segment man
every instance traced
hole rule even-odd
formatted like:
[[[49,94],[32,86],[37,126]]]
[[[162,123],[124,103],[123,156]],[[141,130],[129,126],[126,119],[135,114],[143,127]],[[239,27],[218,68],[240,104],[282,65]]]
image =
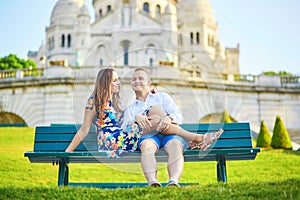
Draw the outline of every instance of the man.
[[[132,75],[131,86],[135,93],[136,98],[133,104],[129,105],[125,112],[124,117],[125,120],[136,121],[143,129],[145,134],[140,138],[138,145],[141,151],[141,165],[145,176],[150,186],[161,186],[157,179],[157,162],[155,156],[155,154],[159,149],[164,148],[168,155],[168,161],[167,165],[169,177],[168,186],[179,186],[178,182],[183,170],[184,163],[183,152],[188,146],[187,141],[182,137],[175,134],[173,135],[167,135],[160,133],[168,128],[170,123],[182,124],[182,115],[172,98],[166,93],[154,93],[150,92],[150,87],[151,83],[150,76],[147,70],[143,68],[137,68]],[[157,127],[156,131],[148,132],[151,128],[151,123],[155,123],[145,115],[141,114],[152,106],[159,106],[167,115],[161,118]]]

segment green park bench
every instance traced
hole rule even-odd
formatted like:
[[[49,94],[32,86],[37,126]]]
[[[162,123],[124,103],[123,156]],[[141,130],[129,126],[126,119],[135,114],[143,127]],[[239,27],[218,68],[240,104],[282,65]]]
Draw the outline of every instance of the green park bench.
[[[50,126],[37,126],[35,130],[34,150],[29,152],[25,152],[24,156],[28,158],[32,163],[50,163],[59,165],[58,174],[58,186],[90,186],[106,188],[128,187],[141,186],[146,186],[148,183],[69,183],[69,163],[140,163],[140,152],[138,151],[131,153],[124,157],[115,159],[107,158],[106,153],[97,151],[97,136],[94,129],[91,128],[90,133],[76,149],[74,152],[64,152],[80,125],[73,125],[53,124]],[[224,132],[219,139],[211,145],[211,147],[204,151],[198,150],[186,150],[184,153],[184,158],[185,162],[191,162],[214,161],[218,162],[216,168],[218,181],[227,182],[226,161],[229,160],[254,160],[260,149],[252,147],[252,143],[250,127],[250,123],[227,123],[223,124],[183,124],[181,125],[184,129],[201,134],[208,132],[216,131],[222,128]],[[168,157],[166,153],[161,149],[156,156],[158,162],[166,162]]]

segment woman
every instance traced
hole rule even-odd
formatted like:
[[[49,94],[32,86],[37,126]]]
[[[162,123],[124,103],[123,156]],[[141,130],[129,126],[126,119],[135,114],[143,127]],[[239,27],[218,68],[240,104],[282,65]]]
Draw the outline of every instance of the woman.
[[[88,134],[92,123],[96,126],[96,132],[98,135],[98,150],[107,152],[107,157],[120,157],[136,150],[138,140],[143,133],[142,126],[136,122],[129,122],[124,129],[121,129],[123,112],[121,108],[120,98],[119,94],[120,90],[120,82],[116,71],[112,68],[106,68],[99,71],[98,73],[94,90],[86,105],[83,123],[70,144],[65,151],[70,152],[74,151],[81,142]],[[178,126],[170,123],[163,131],[164,134],[174,134],[174,129],[176,129],[176,133],[184,137],[187,141],[192,142],[192,147],[198,147],[205,150],[211,143],[220,137],[222,130],[216,133],[211,133],[204,136],[189,132],[184,130]],[[165,119],[165,115],[163,111],[155,106],[146,110],[144,114],[148,116],[150,121],[155,122],[151,124],[151,130],[155,130],[159,127],[161,120]],[[136,119],[140,118],[136,115]]]
[[[98,135],[98,150],[106,151],[108,157],[119,157],[124,155],[128,152],[132,152],[136,150],[138,140],[142,131],[135,123],[129,124],[124,132],[120,127],[123,112],[121,108],[120,98],[119,94],[120,90],[120,82],[117,74],[115,70],[111,68],[107,68],[99,71],[98,73],[94,90],[88,101],[85,109],[85,113],[83,123],[65,152],[72,152],[88,134],[92,124],[96,125],[96,132]]]

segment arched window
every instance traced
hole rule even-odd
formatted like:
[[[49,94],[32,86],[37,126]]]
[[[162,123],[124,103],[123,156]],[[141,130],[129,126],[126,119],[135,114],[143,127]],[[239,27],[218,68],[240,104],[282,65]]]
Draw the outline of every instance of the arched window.
[[[179,34],[178,40],[178,44],[181,45],[183,44],[182,38],[182,34]]]
[[[215,41],[214,40],[214,36],[212,36],[211,41],[211,46],[214,46]]]
[[[65,47],[65,36],[66,35],[62,34],[61,39],[61,47]]]
[[[152,67],[153,65],[153,58],[150,58],[149,61],[149,66]]]
[[[151,54],[155,52],[155,46],[153,44],[149,44],[146,49],[146,53],[145,51],[146,55],[148,54]]]
[[[51,50],[51,38],[48,38],[48,50]]]
[[[67,37],[68,43],[68,47],[71,47],[71,35],[69,33]]]
[[[200,44],[200,33],[198,31],[196,34],[196,43],[199,44]]]
[[[105,50],[105,46],[101,45],[99,46],[98,47],[98,52],[97,50],[98,57],[97,58],[99,61],[99,65],[102,66],[106,63],[104,63],[104,58],[106,58]]]
[[[107,13],[111,11],[111,5],[108,5],[107,8]]]
[[[190,35],[190,42],[192,46],[193,44],[194,37],[193,36],[193,32],[191,32]]]
[[[161,12],[161,8],[160,5],[156,5],[156,12],[157,16],[160,16]]]
[[[129,53],[128,55],[129,48],[129,44],[128,43],[124,43],[123,45],[124,59],[124,64],[126,67],[129,63]]]
[[[151,66],[151,68],[154,64],[154,60],[155,62],[157,55],[156,57],[156,52],[155,45],[153,44],[149,44],[146,49],[145,52],[145,59],[143,64],[147,66]]]
[[[149,5],[146,1],[143,5],[143,8],[144,12],[149,13]]]
[[[102,14],[102,9],[99,9],[99,17],[102,17],[103,13]]]
[[[208,35],[208,46],[211,46],[211,37],[212,36]]]
[[[54,46],[55,43],[54,36],[52,36],[51,41],[51,49],[54,49],[55,45]]]

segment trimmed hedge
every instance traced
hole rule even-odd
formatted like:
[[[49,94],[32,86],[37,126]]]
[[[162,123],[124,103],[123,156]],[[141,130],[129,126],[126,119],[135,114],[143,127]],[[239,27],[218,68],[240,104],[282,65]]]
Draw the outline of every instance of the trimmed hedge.
[[[225,109],[222,114],[221,123],[232,123],[232,120],[229,114]]]
[[[276,116],[276,121],[274,126],[272,139],[271,144],[272,147],[275,148],[292,149],[292,145],[287,129],[286,129],[284,124],[283,121],[280,116]]]
[[[266,147],[266,148],[271,146],[271,142],[272,138],[271,137],[270,132],[265,123],[263,119],[261,122],[260,128],[260,132],[259,132],[256,144],[257,147]]]

